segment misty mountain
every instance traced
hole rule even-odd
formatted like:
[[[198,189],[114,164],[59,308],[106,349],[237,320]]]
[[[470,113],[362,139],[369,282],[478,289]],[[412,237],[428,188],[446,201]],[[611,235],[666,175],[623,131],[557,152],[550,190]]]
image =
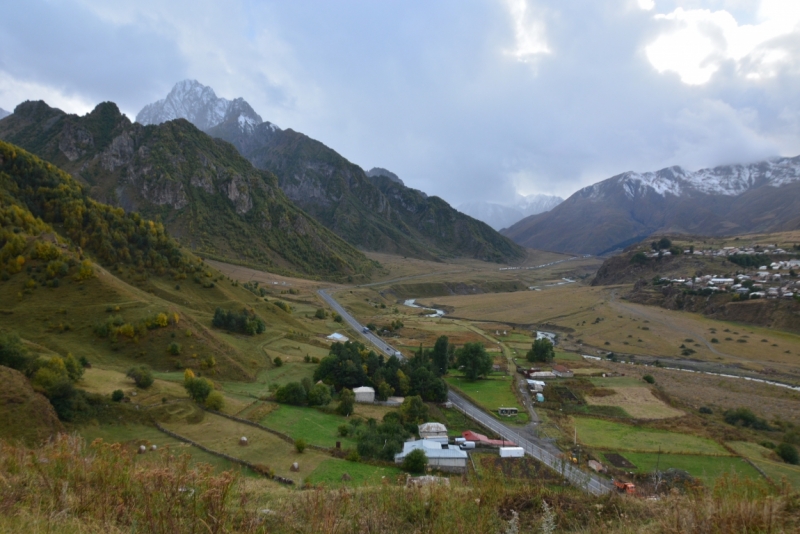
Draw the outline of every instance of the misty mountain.
[[[11,115],[11,113],[1,108],[0,109],[0,120],[10,115]]]
[[[626,172],[582,189],[548,212],[525,218],[502,232],[524,246],[563,252],[601,254],[621,248],[645,238],[654,232],[687,233],[701,235],[728,235],[753,232],[781,231],[800,228],[800,156],[793,158],[778,158],[746,165],[728,165],[692,172],[676,166],[649,173]]]
[[[179,119],[152,127],[131,123],[113,103],[102,103],[86,116],[69,115],[40,101],[20,104],[12,115],[0,122],[0,139],[17,145],[74,175],[95,199],[162,222],[173,237],[203,256],[244,262],[279,272],[295,273],[341,280],[349,276],[367,275],[376,266],[361,253],[307,215],[286,198],[273,174],[255,168],[229,143],[210,137],[185,120]]]
[[[379,176],[384,176],[397,183],[401,185],[405,185],[403,181],[394,173],[383,168],[375,167],[366,172],[366,175],[371,178],[375,178]]]
[[[429,259],[466,256],[491,261],[507,262],[523,258],[526,254],[524,250],[483,223],[458,212],[443,200],[406,187],[396,175],[384,169],[373,169],[372,177],[327,146],[301,133],[288,129],[283,130],[255,115],[233,110],[232,102],[242,102],[241,109],[253,109],[240,99],[229,101],[217,98],[212,90],[196,82],[179,82],[165,100],[146,106],[136,117],[152,122],[178,115],[190,121],[197,117],[197,126],[213,136],[230,142],[257,168],[270,171],[277,176],[280,187],[291,200],[315,219],[350,243],[365,250],[394,253]],[[382,189],[383,176],[396,187]]]
[[[564,201],[561,197],[541,194],[535,194],[526,196],[519,195],[513,204],[503,204],[480,201],[467,202],[458,206],[458,210],[488,224],[497,231],[508,227],[528,216],[548,211]]]

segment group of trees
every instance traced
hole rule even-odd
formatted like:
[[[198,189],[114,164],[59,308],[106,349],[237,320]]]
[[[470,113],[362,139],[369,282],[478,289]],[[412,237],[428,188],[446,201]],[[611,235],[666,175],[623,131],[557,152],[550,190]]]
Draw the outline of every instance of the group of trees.
[[[35,390],[47,397],[60,419],[66,421],[72,421],[79,413],[90,411],[89,403],[96,399],[90,398],[82,391],[75,388],[74,384],[81,379],[88,362],[84,357],[78,358],[69,353],[65,356],[54,356],[48,359],[43,359],[29,352],[17,334],[9,333],[0,335],[0,365],[6,366],[21,372],[27,376]]]
[[[396,454],[402,451],[404,442],[417,432],[417,425],[428,420],[428,408],[420,396],[412,396],[406,398],[398,412],[388,412],[380,423],[373,419],[368,420],[366,424],[357,426],[355,433],[357,441],[357,451],[360,457],[376,459],[387,461],[393,461]]]
[[[530,351],[526,355],[527,360],[531,362],[537,362],[546,363],[554,361],[555,353],[553,343],[548,339],[542,338],[535,340]]]
[[[264,332],[266,326],[264,321],[256,315],[254,311],[245,309],[238,313],[230,310],[224,310],[218,307],[215,312],[212,322],[212,326],[234,332],[250,335],[259,334]]]
[[[224,404],[224,396],[214,389],[214,384],[209,380],[203,377],[197,377],[192,370],[187,368],[184,372],[184,387],[191,398],[200,405],[212,410],[220,410]]]
[[[322,381],[332,386],[338,391],[346,388],[351,390],[356,387],[369,386],[375,388],[377,398],[382,401],[394,394],[403,395],[419,395],[427,401],[440,402],[445,401],[447,394],[447,384],[441,377],[443,373],[432,356],[435,351],[422,349],[410,359],[403,361],[393,356],[387,359],[368,349],[361,343],[349,341],[345,343],[334,343],[328,356],[322,359],[314,374],[314,381]],[[447,338],[443,336],[437,342],[440,351],[447,352]]]
[[[314,406],[326,406],[332,401],[331,387],[321,383],[314,384],[310,379],[306,377],[300,382],[290,382],[278,388],[275,393],[275,399],[281,403],[299,406],[305,405]]]

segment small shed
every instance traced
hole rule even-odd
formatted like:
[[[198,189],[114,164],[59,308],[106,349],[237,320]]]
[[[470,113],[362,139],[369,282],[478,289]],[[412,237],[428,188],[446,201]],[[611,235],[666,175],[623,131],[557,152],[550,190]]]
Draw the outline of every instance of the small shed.
[[[518,408],[514,407],[499,407],[498,410],[498,414],[502,416],[516,416],[518,413]]]
[[[353,391],[355,395],[355,401],[359,403],[374,403],[375,399],[375,391],[372,387],[362,386],[363,387],[354,388]]]
[[[559,377],[568,378],[573,377],[574,373],[568,368],[562,365],[558,364],[553,366],[552,371],[555,376]]]
[[[437,422],[427,422],[418,426],[418,430],[420,438],[436,441],[443,443],[447,443],[448,441],[447,429],[445,425]]]

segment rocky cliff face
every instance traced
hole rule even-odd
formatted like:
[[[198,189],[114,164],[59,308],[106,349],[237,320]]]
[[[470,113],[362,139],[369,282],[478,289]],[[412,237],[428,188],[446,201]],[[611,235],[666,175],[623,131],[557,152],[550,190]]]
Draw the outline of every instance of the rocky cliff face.
[[[13,116],[0,124],[0,138],[18,145],[71,172],[89,187],[91,195],[101,201],[163,221],[170,233],[200,254],[258,264],[269,269],[330,277],[367,275],[375,265],[360,253],[307,216],[289,201],[279,187],[275,175],[256,169],[229,144],[209,137],[181,118],[158,126],[133,125],[112,103],[103,103],[85,117],[68,115],[41,102],[27,102],[17,107]]]

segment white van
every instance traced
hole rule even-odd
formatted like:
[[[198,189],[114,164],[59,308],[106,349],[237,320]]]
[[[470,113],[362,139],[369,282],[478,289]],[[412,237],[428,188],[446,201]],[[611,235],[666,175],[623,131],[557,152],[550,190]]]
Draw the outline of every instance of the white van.
[[[459,445],[460,449],[464,450],[468,450],[475,449],[476,445],[475,442],[471,441],[465,441]]]

